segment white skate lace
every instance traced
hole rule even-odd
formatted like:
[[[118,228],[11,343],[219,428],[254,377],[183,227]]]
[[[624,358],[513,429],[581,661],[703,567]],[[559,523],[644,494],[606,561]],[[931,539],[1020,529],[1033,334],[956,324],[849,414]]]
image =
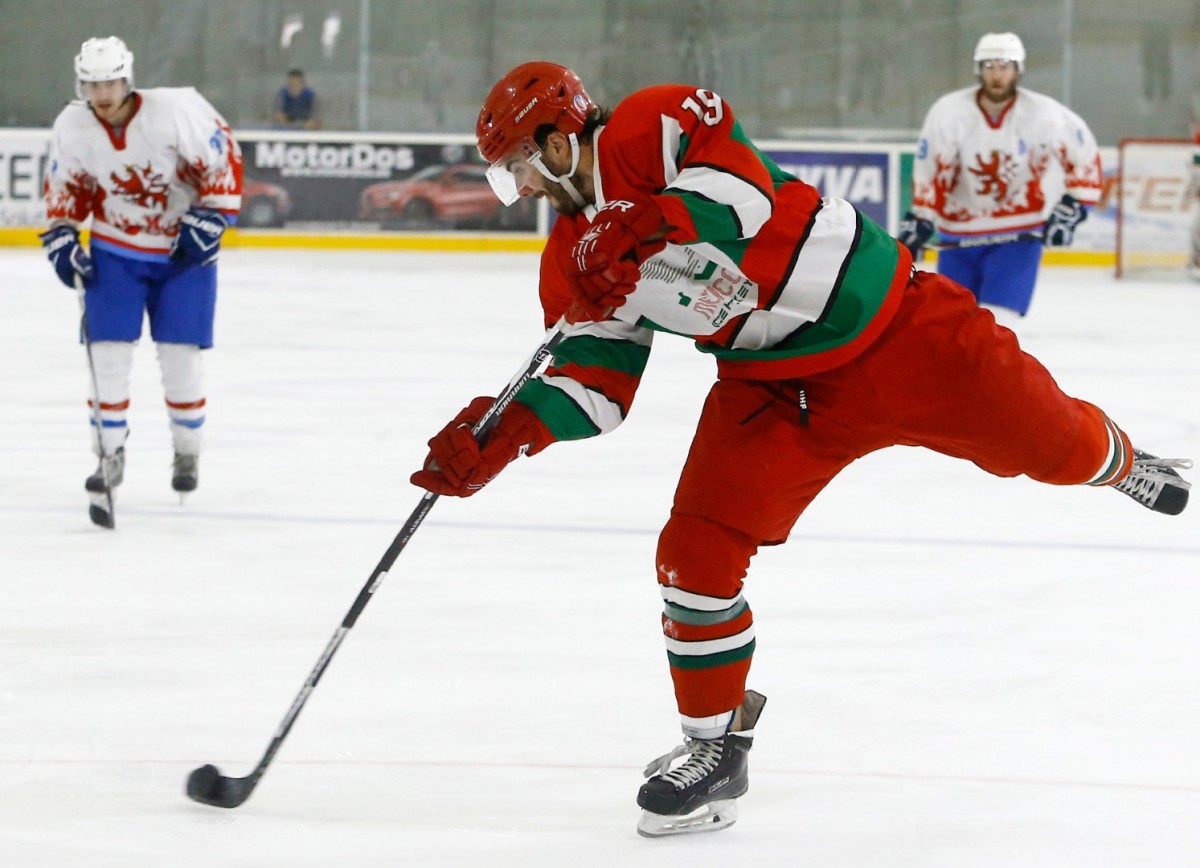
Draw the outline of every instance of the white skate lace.
[[[644,770],[644,776],[648,778],[658,775],[669,781],[679,789],[684,789],[710,774],[717,766],[723,754],[723,740],[701,740],[695,739],[678,746],[666,754],[650,762]],[[672,761],[686,754],[690,754],[689,759],[674,770],[669,770]]]
[[[1135,460],[1128,476],[1114,487],[1146,504],[1152,503],[1165,484],[1190,491],[1191,483],[1174,473],[1174,469],[1189,469],[1194,465],[1191,459],[1140,458]]]

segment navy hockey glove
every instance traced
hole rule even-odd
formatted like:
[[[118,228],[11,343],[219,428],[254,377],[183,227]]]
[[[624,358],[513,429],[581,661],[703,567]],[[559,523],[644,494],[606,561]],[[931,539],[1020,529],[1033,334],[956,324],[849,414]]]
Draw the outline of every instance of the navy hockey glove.
[[[920,259],[922,250],[934,232],[934,227],[931,221],[917,217],[910,210],[899,225],[898,240],[912,253],[914,260]]]
[[[85,286],[89,285],[95,278],[95,269],[90,257],[80,244],[78,230],[71,226],[61,225],[38,235],[60,280],[68,287],[74,289],[76,274],[81,277]]]
[[[553,441],[553,436],[531,409],[515,400],[508,405],[481,445],[473,433],[473,428],[496,401],[490,397],[477,397],[429,442],[430,452],[423,469],[410,476],[412,483],[433,493],[467,498],[481,489],[514,460],[522,455],[536,453]]]
[[[1045,247],[1060,247],[1070,245],[1073,241],[1075,228],[1087,218],[1087,211],[1076,199],[1068,194],[1064,194],[1061,200],[1051,211],[1045,225],[1043,242]]]
[[[207,208],[193,207],[181,217],[179,231],[170,254],[171,259],[190,265],[208,265],[217,259],[221,238],[229,223],[228,219],[219,211]]]

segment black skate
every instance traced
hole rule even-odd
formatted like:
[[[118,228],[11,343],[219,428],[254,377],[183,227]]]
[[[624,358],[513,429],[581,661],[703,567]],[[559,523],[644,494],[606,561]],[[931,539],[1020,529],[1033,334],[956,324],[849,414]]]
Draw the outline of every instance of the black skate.
[[[174,456],[171,487],[182,495],[194,491],[198,485],[198,455],[192,454],[185,454],[176,452]]]
[[[648,781],[639,789],[637,804],[644,809],[638,824],[638,833],[646,837],[658,837],[724,829],[737,820],[736,800],[748,790],[748,753],[752,745],[754,727],[767,698],[755,691],[747,690],[740,710],[740,721],[735,717],[736,730],[712,740],[687,739],[684,744],[652,762],[645,770]],[[688,759],[676,768],[669,769],[675,759],[688,754]]]
[[[115,528],[114,490],[123,480],[125,455],[123,446],[118,448],[114,454],[102,457],[95,472],[85,480],[85,488],[89,494],[89,518],[96,525],[110,529]]]
[[[1192,467],[1191,459],[1163,459],[1135,449],[1133,466],[1125,479],[1113,486],[1118,491],[1129,496],[1144,506],[1154,511],[1170,515],[1178,515],[1185,509],[1189,496],[1190,483],[1182,478],[1173,468],[1187,469]]]
[[[101,458],[96,471],[86,479],[85,486],[86,490],[93,493],[102,493],[118,486],[122,483],[125,459],[124,447],[120,446],[115,453]]]

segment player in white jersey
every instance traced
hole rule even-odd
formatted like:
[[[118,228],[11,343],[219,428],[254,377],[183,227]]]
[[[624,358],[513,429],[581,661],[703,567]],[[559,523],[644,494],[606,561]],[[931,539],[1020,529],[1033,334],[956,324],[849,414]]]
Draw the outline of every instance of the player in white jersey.
[[[917,256],[937,228],[942,243],[937,270],[970,290],[1005,325],[1015,325],[1029,308],[1044,247],[1069,246],[1089,207],[1098,201],[1101,188],[1101,168],[1096,140],[1085,122],[1075,113],[1048,96],[1019,87],[1026,53],[1020,38],[1011,33],[987,33],[978,41],[973,57],[980,84],[944,95],[933,104],[924,120],[913,168],[913,206],[900,226],[899,239]]]
[[[242,161],[240,150],[222,116],[193,88],[134,89],[133,55],[118,37],[86,40],[75,60],[77,99],[66,106],[54,123],[45,197],[50,227],[41,237],[60,280],[69,287],[84,287],[86,328],[95,376],[92,424],[100,426],[92,446],[99,451],[101,466],[85,485],[93,497],[92,521],[111,527],[111,515],[97,514],[99,493],[108,497],[123,477],[133,349],[141,335],[144,312],[149,317],[151,338],[155,341],[174,447],[172,487],[181,494],[196,489],[206,402],[200,351],[211,346],[216,295],[216,260],[223,231],[234,222],[241,203]],[[90,251],[81,246],[78,229],[91,218]]]

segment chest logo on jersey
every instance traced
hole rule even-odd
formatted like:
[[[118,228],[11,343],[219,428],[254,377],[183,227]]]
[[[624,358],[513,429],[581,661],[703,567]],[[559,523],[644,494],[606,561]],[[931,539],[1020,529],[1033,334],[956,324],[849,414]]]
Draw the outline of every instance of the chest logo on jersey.
[[[698,280],[708,280],[706,284],[700,287],[698,296],[687,295],[683,292],[678,293],[679,305],[687,307],[706,318],[712,325],[714,329],[721,327],[733,313],[736,307],[746,300],[750,294],[753,284],[743,276],[723,267],[717,267],[715,263],[710,263],[708,268],[694,277]]]
[[[975,194],[982,196],[989,196],[998,203],[1006,201],[1009,196],[1010,185],[1018,173],[1019,168],[1017,162],[1011,155],[998,151],[993,151],[990,155],[976,154],[975,165],[967,169],[976,180]]]
[[[167,209],[169,185],[162,175],[154,171],[148,162],[144,167],[129,165],[125,165],[125,173],[123,177],[114,172],[110,174],[113,193],[140,208],[162,210]]]

